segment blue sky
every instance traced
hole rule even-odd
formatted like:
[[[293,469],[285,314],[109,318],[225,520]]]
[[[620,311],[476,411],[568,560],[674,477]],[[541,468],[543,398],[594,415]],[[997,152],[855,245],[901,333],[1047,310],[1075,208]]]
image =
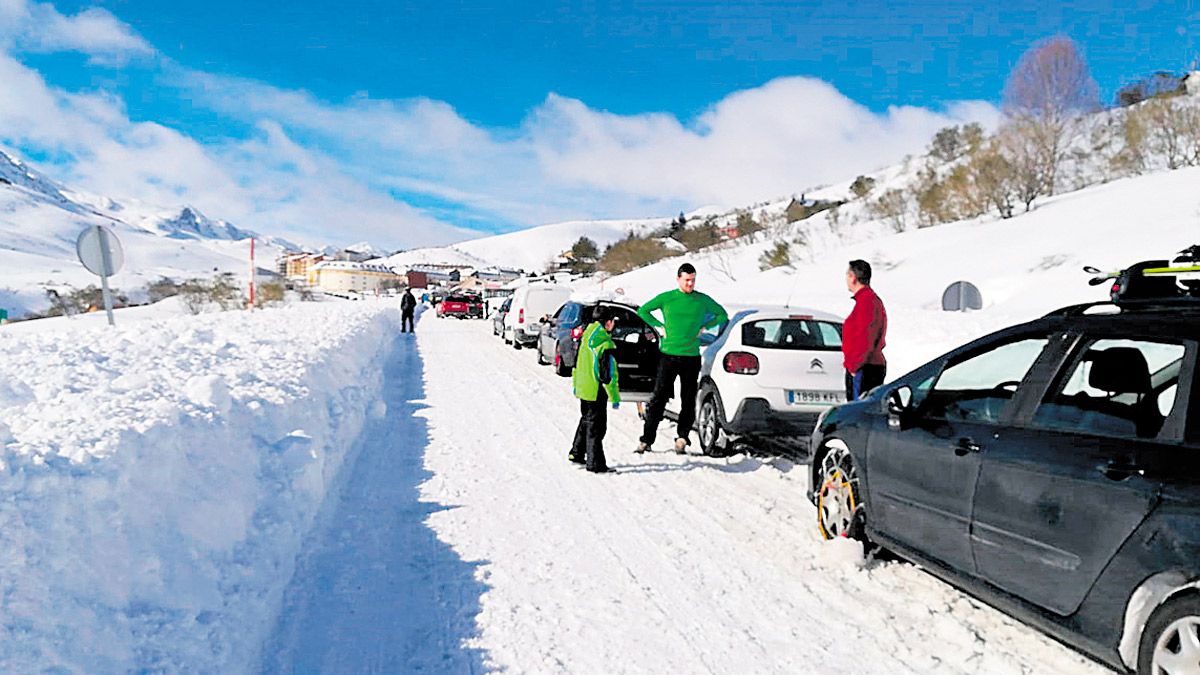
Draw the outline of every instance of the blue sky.
[[[203,3],[103,0],[95,3],[0,0],[0,22],[9,21],[4,47],[14,72],[41,78],[41,87],[98,127],[80,139],[27,121],[0,136],[0,142],[51,164],[47,171],[100,190],[160,200],[175,197],[243,225],[313,239],[348,241],[364,237],[399,246],[516,228],[562,219],[659,215],[712,203],[731,206],[871,170],[923,147],[932,128],[969,119],[993,119],[1005,77],[1022,52],[1038,40],[1061,32],[1079,42],[1107,102],[1119,86],[1154,69],[1182,70],[1200,50],[1200,0],[1176,2],[981,3],[590,1],[525,3],[470,0],[417,3],[369,1],[267,3],[214,0]],[[165,173],[100,170],[86,165],[136,158],[148,146]],[[212,165],[184,172],[170,167],[173,150]],[[108,149],[87,151],[89,138]],[[333,217],[351,215],[360,226]]]

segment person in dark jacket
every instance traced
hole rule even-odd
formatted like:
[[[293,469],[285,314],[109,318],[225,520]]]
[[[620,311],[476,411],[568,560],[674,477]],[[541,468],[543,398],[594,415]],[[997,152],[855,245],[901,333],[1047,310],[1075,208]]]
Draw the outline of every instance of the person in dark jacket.
[[[406,289],[401,301],[402,323],[401,332],[413,332],[414,313],[416,304],[416,300],[410,289]]]
[[[882,384],[886,377],[886,360],[883,354],[887,328],[887,317],[883,303],[870,286],[872,271],[870,264],[863,260],[851,260],[846,275],[847,288],[852,294],[855,306],[843,324],[842,350],[844,357],[846,395],[848,401],[856,400],[866,392]]]
[[[588,472],[605,473],[612,471],[607,465],[603,449],[603,442],[607,426],[607,413],[606,406],[610,400],[614,409],[619,406],[620,400],[617,366],[613,352],[616,348],[610,334],[616,324],[616,313],[603,309],[598,312],[596,319],[583,333],[573,374],[573,388],[575,396],[580,399],[581,416],[568,458],[573,462],[586,464]]]

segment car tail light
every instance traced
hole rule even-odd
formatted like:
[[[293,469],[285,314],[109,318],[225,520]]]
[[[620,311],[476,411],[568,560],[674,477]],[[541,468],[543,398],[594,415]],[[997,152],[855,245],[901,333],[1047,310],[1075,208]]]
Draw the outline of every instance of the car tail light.
[[[580,339],[585,329],[581,326],[577,326],[571,330],[571,337],[576,340]]]
[[[735,374],[746,374],[753,375],[759,373],[759,360],[754,354],[746,352],[731,352],[726,354],[723,360],[724,371]]]
[[[520,308],[519,310],[517,323],[523,324],[525,320],[524,316],[525,312],[524,308]]]

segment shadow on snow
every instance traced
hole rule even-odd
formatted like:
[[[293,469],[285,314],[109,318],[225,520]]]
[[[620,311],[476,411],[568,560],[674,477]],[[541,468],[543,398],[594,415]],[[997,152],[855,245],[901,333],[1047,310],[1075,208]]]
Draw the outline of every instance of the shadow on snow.
[[[339,494],[329,496],[316,531],[298,560],[295,575],[288,585],[274,633],[264,649],[263,672],[413,672],[417,671],[483,673],[485,652],[465,645],[477,632],[475,621],[486,586],[475,579],[474,570],[481,562],[463,562],[425,523],[430,515],[449,507],[420,500],[418,486],[432,475],[422,467],[428,437],[426,420],[415,414],[424,398],[423,367],[413,335],[399,335],[384,371],[382,398],[388,409],[383,419],[368,419],[351,465],[345,466]]]

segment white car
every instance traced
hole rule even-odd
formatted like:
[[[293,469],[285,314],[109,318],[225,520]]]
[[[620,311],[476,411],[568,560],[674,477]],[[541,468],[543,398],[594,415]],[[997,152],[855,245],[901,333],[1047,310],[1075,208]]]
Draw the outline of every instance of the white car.
[[[518,288],[511,297],[512,301],[504,320],[503,339],[518,350],[523,346],[533,346],[537,342],[541,327],[540,319],[554,314],[569,298],[572,292],[568,286],[555,284],[535,283]]]
[[[700,449],[707,455],[715,454],[736,437],[792,437],[803,441],[809,437],[821,413],[833,405],[845,402],[845,385],[841,344],[842,320],[833,314],[802,308],[764,308],[741,311],[734,314],[715,339],[702,337],[702,342],[712,342],[702,348],[702,361],[696,420]],[[679,400],[678,382],[674,397],[666,405],[666,415],[677,419]]]

